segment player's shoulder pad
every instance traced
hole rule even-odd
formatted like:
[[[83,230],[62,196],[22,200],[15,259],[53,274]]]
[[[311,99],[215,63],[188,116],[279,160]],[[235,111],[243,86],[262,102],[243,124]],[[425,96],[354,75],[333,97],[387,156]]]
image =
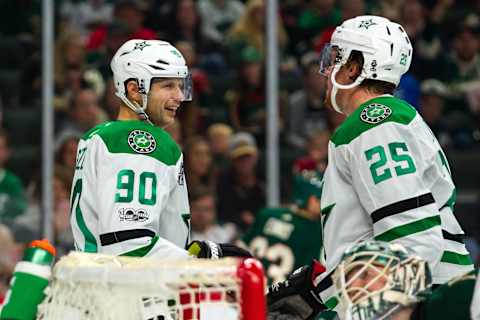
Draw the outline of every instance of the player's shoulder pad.
[[[113,121],[102,124],[88,131],[82,139],[87,140],[95,136],[99,136],[102,139],[110,153],[122,153],[143,155],[152,157],[167,165],[175,165],[182,154],[179,147],[176,143],[166,131],[160,128],[138,120],[130,121]]]
[[[417,114],[416,109],[403,100],[390,96],[381,96],[370,100],[363,104],[350,115],[345,120],[337,129],[330,139],[337,146],[348,144],[362,134],[370,129],[385,123],[397,123],[403,125],[408,125],[414,119]]]

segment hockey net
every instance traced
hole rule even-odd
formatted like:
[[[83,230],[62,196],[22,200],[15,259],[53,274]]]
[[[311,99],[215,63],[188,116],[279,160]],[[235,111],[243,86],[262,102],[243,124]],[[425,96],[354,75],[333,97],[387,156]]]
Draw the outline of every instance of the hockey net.
[[[266,312],[264,293],[264,278],[260,263],[253,259],[242,260],[230,258],[215,260],[196,259],[184,260],[163,260],[147,258],[118,257],[106,255],[73,252],[62,258],[54,267],[52,281],[46,291],[46,299],[39,305],[37,319],[48,320],[160,320],[231,320],[235,319],[264,320]]]

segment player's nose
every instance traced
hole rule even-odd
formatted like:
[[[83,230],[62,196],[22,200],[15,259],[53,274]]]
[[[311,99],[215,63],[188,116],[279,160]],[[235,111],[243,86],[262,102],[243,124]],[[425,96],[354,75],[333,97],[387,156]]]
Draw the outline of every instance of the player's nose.
[[[176,101],[181,102],[185,100],[185,96],[181,87],[177,87],[173,95],[173,99]]]

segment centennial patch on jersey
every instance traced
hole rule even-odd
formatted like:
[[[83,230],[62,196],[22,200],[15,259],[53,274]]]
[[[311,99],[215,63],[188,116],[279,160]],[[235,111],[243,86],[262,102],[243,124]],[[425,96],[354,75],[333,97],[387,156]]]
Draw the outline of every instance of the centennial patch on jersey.
[[[131,148],[138,153],[146,154],[150,153],[154,151],[156,147],[156,142],[153,136],[149,132],[141,130],[133,130],[128,137],[128,143]]]
[[[365,107],[362,111],[360,115],[361,120],[367,123],[374,124],[376,124],[384,120],[389,117],[392,113],[392,110],[388,107],[382,104],[376,103],[372,103]]]

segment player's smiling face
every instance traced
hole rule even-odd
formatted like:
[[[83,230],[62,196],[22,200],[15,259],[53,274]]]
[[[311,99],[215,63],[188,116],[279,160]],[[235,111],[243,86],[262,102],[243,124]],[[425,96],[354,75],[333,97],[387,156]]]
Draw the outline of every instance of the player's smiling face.
[[[174,123],[174,120],[177,110],[180,106],[184,98],[183,91],[183,80],[173,78],[171,79],[159,79],[154,81],[151,86],[148,96],[147,112],[152,122],[156,125],[163,128],[168,126]]]

